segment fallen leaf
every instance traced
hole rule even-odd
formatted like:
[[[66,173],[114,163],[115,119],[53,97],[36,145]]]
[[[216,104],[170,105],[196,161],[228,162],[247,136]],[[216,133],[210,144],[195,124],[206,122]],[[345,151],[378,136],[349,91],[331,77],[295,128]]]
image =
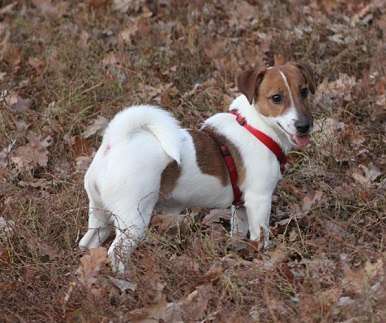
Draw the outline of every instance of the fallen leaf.
[[[84,137],[78,136],[74,136],[65,138],[65,142],[69,145],[72,153],[76,158],[80,156],[89,156],[91,155],[93,150],[91,144],[90,140],[85,139]]]
[[[202,320],[208,305],[211,295],[210,297],[211,285],[202,285],[197,287],[194,291],[178,302],[166,302],[166,298],[163,294],[157,304],[150,306],[134,310],[130,312],[127,318],[134,323],[144,323],[167,322],[183,322],[198,321]]]
[[[312,209],[313,205],[318,203],[321,201],[323,194],[321,191],[314,191],[316,192],[311,192],[306,195],[303,199],[302,211],[306,213],[307,213]]]
[[[183,221],[184,217],[182,215],[176,214],[172,214],[163,213],[159,214],[155,214],[152,218],[151,220],[151,224],[152,228],[153,226],[157,228],[161,232],[166,232],[172,228],[176,227],[177,226]]]
[[[281,244],[270,253],[270,258],[263,262],[264,269],[268,270],[272,270],[274,269],[288,257],[287,251],[286,250],[286,246],[283,244]]]
[[[85,130],[82,134],[82,137],[87,139],[88,138],[99,132],[100,133],[105,129],[108,124],[108,120],[104,117],[102,116],[98,116]]]
[[[384,280],[384,262],[382,258],[380,258],[375,262],[373,263],[369,261],[366,262],[364,268],[354,271],[345,263],[343,263],[343,269],[345,275],[343,279],[343,286],[346,291],[351,292],[357,294],[361,294],[366,291],[367,287],[376,286],[380,282]]]
[[[133,1],[131,0],[113,0],[112,6],[113,8],[113,10],[118,11],[121,13],[126,13],[128,11],[130,4]]]
[[[4,238],[5,237],[9,236],[10,232],[11,234],[15,225],[15,222],[11,220],[6,220],[4,217],[0,216],[0,237]]]
[[[110,1],[111,0],[88,0],[87,2],[89,6],[95,9],[99,9],[103,7],[105,10],[105,8]]]
[[[241,30],[246,30],[252,26],[257,23],[257,19],[258,15],[257,13],[258,9],[257,6],[250,5],[247,1],[241,0],[243,1],[239,1],[233,5],[226,8],[230,8],[229,13],[230,16],[229,23],[231,27]]]
[[[5,168],[8,164],[9,155],[13,146],[15,145],[11,144],[1,150],[0,153],[0,168],[3,167]]]
[[[96,281],[99,273],[103,265],[105,265],[107,261],[107,252],[106,248],[102,247],[97,247],[99,248],[90,249],[89,254],[84,255],[80,260],[80,265],[77,271],[78,278],[81,283],[88,288],[91,288]]]
[[[43,72],[45,67],[45,63],[42,59],[35,57],[29,57],[28,62],[29,65],[33,67],[38,75],[41,75]]]
[[[379,168],[372,163],[371,163],[367,166],[363,165],[359,165],[358,167],[353,170],[352,175],[351,175],[353,179],[362,185],[366,186],[370,186],[382,173]]]
[[[10,42],[9,44],[7,39],[4,39],[1,44],[3,48],[2,49],[0,53],[1,53],[1,59],[11,65],[16,69],[14,70],[18,70],[21,62],[22,57],[21,56],[21,52],[20,48]]]
[[[21,97],[17,94],[13,93],[8,95],[5,98],[6,103],[11,111],[14,112],[21,113],[26,111],[31,107],[32,103],[33,102],[29,99],[25,99]]]
[[[19,2],[15,1],[11,3],[7,5],[6,5],[0,9],[0,15],[4,15],[12,13],[12,12],[14,8],[17,4]]]
[[[92,160],[92,156],[81,156],[77,157],[75,161],[76,161],[76,165],[75,167],[77,172],[80,173],[85,173],[89,166]]]
[[[51,0],[32,0],[33,5],[45,16],[53,18],[57,18],[61,17],[66,13],[69,6],[69,3],[64,1],[56,2],[58,3],[53,4]]]
[[[331,109],[335,108],[343,104],[343,102],[348,102],[352,100],[352,92],[357,83],[356,78],[340,72],[338,79],[330,82],[326,79],[318,85],[315,95],[314,102],[318,104],[324,108],[327,107]]]
[[[109,276],[109,278],[113,285],[119,289],[122,293],[128,291],[126,290],[135,291],[137,288],[137,284],[126,280],[114,278],[114,277]]]
[[[79,37],[79,44],[81,48],[86,49],[89,47],[90,34],[87,31],[83,30],[82,31]]]
[[[208,306],[209,300],[212,298],[210,293],[212,289],[212,285],[202,285],[199,286],[183,300],[178,304],[181,308],[182,312],[182,317],[185,322],[190,321],[201,321],[204,317],[205,312]]]
[[[25,145],[17,148],[13,154],[11,160],[20,170],[31,169],[39,166],[43,167],[47,166],[48,158],[48,152],[47,147],[52,144],[52,137],[48,136],[42,139],[31,132],[28,137],[29,142]]]
[[[208,226],[214,223],[220,223],[224,220],[229,221],[231,217],[231,214],[229,209],[212,209],[203,219],[201,224],[208,225]]]

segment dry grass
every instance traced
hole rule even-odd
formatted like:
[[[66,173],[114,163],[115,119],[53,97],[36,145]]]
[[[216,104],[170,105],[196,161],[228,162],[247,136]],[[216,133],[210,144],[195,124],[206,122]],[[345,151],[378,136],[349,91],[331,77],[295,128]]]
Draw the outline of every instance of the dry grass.
[[[164,300],[172,304],[184,300],[183,321],[227,322],[344,322],[382,322],[386,316],[385,187],[386,154],[385,145],[385,10],[379,1],[232,1],[131,1],[126,13],[113,11],[110,1],[56,2],[34,1],[22,2],[2,1],[0,12],[0,77],[1,95],[0,118],[0,216],[7,225],[0,225],[0,320],[7,322],[57,321],[82,322],[133,321],[133,309],[148,309]],[[320,84],[315,100],[315,116],[322,129],[315,133],[313,145],[306,151],[291,154],[291,167],[275,194],[272,221],[272,247],[263,253],[253,243],[232,241],[222,223],[204,224],[201,220],[209,211],[195,211],[178,227],[154,226],[131,259],[129,279],[138,285],[134,291],[120,292],[111,282],[112,273],[109,266],[103,267],[90,288],[85,288],[75,276],[81,255],[76,243],[85,229],[88,203],[81,183],[86,163],[99,144],[100,136],[96,134],[86,139],[82,134],[98,116],[110,118],[125,105],[150,102],[164,105],[188,127],[197,127],[202,120],[217,111],[224,111],[235,93],[234,76],[243,68],[260,63],[267,52],[285,55],[287,59],[306,61],[313,67]],[[48,163],[26,162],[28,155],[18,148],[29,146],[31,133],[38,137],[39,158],[48,157]],[[48,135],[53,142],[46,147],[40,146]],[[188,300],[191,292],[197,292],[197,299],[193,303]],[[16,105],[10,98],[29,99]]]

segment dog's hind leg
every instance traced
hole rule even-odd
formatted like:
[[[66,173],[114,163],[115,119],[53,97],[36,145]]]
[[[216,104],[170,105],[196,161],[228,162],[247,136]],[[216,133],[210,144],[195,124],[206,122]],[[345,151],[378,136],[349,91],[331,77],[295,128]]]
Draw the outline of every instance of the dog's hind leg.
[[[157,191],[148,194],[140,199],[133,200],[125,199],[117,203],[116,207],[112,208],[113,218],[116,232],[116,236],[108,252],[112,265],[114,271],[121,273],[125,271],[130,256],[136,247],[138,243],[143,237],[150,223],[153,210],[159,196],[159,192]]]
[[[89,202],[89,210],[88,229],[86,233],[80,241],[79,244],[80,249],[84,250],[99,247],[109,236],[112,230],[112,222],[110,212],[107,211],[100,200],[99,192],[98,192],[96,187],[91,187],[90,183],[86,181],[85,185],[88,196]]]

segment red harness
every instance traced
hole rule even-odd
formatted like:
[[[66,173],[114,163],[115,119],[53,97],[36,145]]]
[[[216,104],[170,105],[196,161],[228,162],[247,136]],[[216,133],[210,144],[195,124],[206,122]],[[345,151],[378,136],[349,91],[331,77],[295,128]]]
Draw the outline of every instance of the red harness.
[[[286,161],[287,163],[287,158],[280,146],[270,137],[264,133],[248,124],[243,116],[239,114],[237,110],[231,110],[230,113],[236,116],[236,121],[242,126],[246,129],[255,137],[259,140],[276,156],[278,161],[280,164],[280,169],[282,173],[284,172]],[[233,205],[238,206],[242,206],[244,202],[241,200],[242,193],[237,183],[238,181],[238,174],[236,166],[233,158],[228,148],[224,143],[220,145],[222,155],[226,164],[229,173],[234,196]]]

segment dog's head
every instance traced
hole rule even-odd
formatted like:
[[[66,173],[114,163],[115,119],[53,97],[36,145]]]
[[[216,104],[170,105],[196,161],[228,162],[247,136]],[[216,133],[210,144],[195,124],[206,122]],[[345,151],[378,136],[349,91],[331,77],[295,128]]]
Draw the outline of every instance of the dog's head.
[[[288,63],[281,65],[277,65],[267,68],[250,70],[240,74],[237,80],[239,91],[246,96],[250,104],[254,106],[257,110],[272,126],[276,127],[286,134],[290,142],[295,146],[299,148],[305,146],[309,141],[309,134],[312,129],[313,123],[308,97],[310,93],[314,94],[315,90],[315,83],[312,72],[307,65],[298,63]]]

